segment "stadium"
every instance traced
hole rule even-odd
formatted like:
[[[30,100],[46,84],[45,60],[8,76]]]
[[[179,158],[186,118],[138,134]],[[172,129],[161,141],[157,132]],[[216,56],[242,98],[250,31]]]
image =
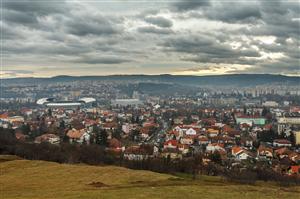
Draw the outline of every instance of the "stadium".
[[[86,98],[80,98],[79,100],[75,101],[61,101],[57,100],[54,98],[42,98],[36,101],[38,102],[35,102],[39,105],[42,105],[51,108],[73,108],[84,107],[89,106],[93,104],[93,102],[96,102],[96,99],[94,98],[84,97]]]

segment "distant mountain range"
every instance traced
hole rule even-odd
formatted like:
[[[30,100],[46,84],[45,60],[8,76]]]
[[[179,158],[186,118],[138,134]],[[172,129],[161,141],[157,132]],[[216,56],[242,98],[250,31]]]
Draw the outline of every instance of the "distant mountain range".
[[[99,76],[58,76],[47,78],[35,78],[31,77],[27,78],[20,78],[2,79],[2,83],[6,83],[8,84],[12,83],[23,84],[36,84],[51,83],[60,82],[83,81],[89,80],[92,81],[98,80],[107,81],[117,81],[140,82],[167,83],[175,84],[179,85],[200,86],[252,86],[268,84],[279,84],[300,85],[300,77],[294,76],[275,75],[267,74],[239,74],[221,75],[199,76],[191,76],[171,75],[166,74],[162,75],[121,75]]]

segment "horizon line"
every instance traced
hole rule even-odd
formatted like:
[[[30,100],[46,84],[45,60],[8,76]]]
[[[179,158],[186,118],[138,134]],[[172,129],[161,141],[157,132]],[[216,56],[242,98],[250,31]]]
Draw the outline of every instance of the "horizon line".
[[[275,76],[294,77],[299,77],[300,79],[300,75],[289,75],[279,74],[261,73],[243,73],[225,74],[221,74],[195,75],[186,75],[174,74],[163,73],[159,74],[119,74],[101,75],[64,75],[46,76],[33,76],[15,77],[1,77],[0,76],[1,80],[15,79],[29,78],[33,78],[48,79],[59,77],[73,77],[77,78],[82,77],[101,77],[120,76],[176,76],[174,77],[178,76],[200,77],[205,77],[220,76],[224,76],[243,75],[270,75]]]

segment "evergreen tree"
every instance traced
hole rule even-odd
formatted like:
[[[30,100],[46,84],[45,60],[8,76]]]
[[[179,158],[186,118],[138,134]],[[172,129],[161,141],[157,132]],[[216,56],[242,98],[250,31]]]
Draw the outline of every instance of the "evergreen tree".
[[[296,138],[295,137],[294,132],[291,132],[289,137],[289,141],[291,141],[293,147],[294,145],[295,147],[296,142]]]
[[[216,163],[221,164],[222,161],[220,153],[217,151],[209,155],[209,157],[211,160],[211,161]]]
[[[139,116],[136,116],[136,123],[139,124],[140,120],[139,121]]]
[[[136,141],[135,140],[139,134],[139,131],[135,129],[135,130],[132,131],[130,135],[132,141]]]
[[[90,136],[89,144],[90,142],[90,144],[94,144],[95,142],[95,135],[92,133]]]
[[[65,134],[64,133],[63,140],[64,143],[69,143],[69,141],[70,141],[68,136]]]
[[[45,118],[42,118],[40,124],[39,123],[38,134],[40,135],[45,133],[46,131],[47,133],[48,128],[47,130],[47,126],[45,122]]]
[[[120,140],[121,138],[121,132],[123,132],[119,129],[117,129],[112,132],[112,137],[117,139]]]
[[[64,129],[65,129],[65,121],[63,119],[60,123],[59,128]]]
[[[106,146],[108,145],[107,140],[108,135],[105,129],[100,129],[102,130],[98,130],[96,134],[96,140],[95,138],[96,144],[97,144],[101,146]]]
[[[263,107],[262,114],[262,116],[266,116],[269,112],[269,110],[265,107]]]
[[[52,111],[49,107],[48,112],[48,116],[52,116]]]
[[[30,132],[30,126],[27,122],[27,124],[23,124],[21,128],[21,129],[23,133],[23,134],[28,135]]]
[[[87,145],[87,142],[84,136],[82,144],[85,145]]]
[[[243,108],[244,115],[248,114],[247,113],[247,109],[245,105]]]
[[[132,114],[131,121],[132,124],[135,123],[136,119],[135,121],[135,116],[133,115]]]
[[[157,117],[154,117],[154,123],[157,123],[158,122]]]
[[[174,126],[175,122],[174,124],[174,119],[172,117],[170,124],[170,126]]]

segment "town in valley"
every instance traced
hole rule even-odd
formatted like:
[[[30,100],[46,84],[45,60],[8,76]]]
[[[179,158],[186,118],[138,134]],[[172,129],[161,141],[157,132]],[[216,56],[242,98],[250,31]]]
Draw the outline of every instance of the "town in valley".
[[[138,162],[143,162],[142,170],[146,168],[147,161],[164,160],[170,165],[197,157],[201,158],[197,164],[201,165],[195,172],[210,175],[219,175],[226,171],[232,172],[260,168],[285,176],[299,176],[300,166],[300,91],[297,85],[290,84],[282,85],[270,84],[242,86],[218,86],[202,85],[196,86],[144,80],[140,79],[135,81],[122,79],[104,80],[87,79],[83,80],[75,78],[69,81],[64,80],[53,82],[19,82],[4,81],[2,89],[6,97],[1,97],[0,136],[3,141],[8,134],[13,135],[13,141],[30,145],[50,145],[57,146],[70,145],[78,147],[98,146],[107,155],[119,161]],[[13,152],[22,157],[34,159],[32,155],[21,152]],[[38,150],[35,158],[45,158],[39,155]],[[69,158],[60,161],[73,162]],[[129,164],[129,167],[136,168],[135,166]]]

